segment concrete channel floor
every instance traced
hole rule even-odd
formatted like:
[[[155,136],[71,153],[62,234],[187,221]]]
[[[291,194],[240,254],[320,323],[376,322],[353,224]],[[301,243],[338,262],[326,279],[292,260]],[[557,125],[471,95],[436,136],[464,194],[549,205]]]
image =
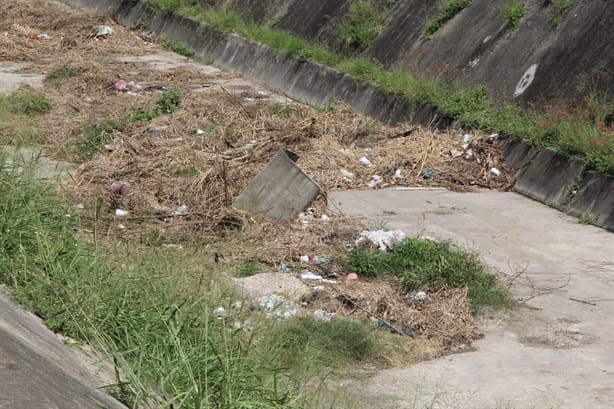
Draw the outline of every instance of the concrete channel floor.
[[[513,279],[513,295],[524,299],[524,307],[511,313],[487,313],[480,321],[486,337],[474,343],[474,351],[444,357],[405,368],[385,370],[354,388],[365,394],[365,407],[414,408],[538,408],[593,409],[614,407],[614,234],[596,227],[579,224],[577,220],[513,192],[482,191],[477,193],[458,193],[445,190],[402,189],[392,190],[333,192],[329,197],[329,204],[349,215],[366,216],[373,226],[401,229],[409,235],[451,240],[458,245],[478,252],[484,261],[501,273],[504,279]]]

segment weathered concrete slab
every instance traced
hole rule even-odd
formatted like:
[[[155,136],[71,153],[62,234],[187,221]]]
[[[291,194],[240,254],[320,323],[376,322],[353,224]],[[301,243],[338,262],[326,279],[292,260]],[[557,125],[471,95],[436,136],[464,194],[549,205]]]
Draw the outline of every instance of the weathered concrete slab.
[[[46,156],[39,150],[32,148],[5,146],[0,145],[0,156],[5,156],[5,166],[10,167],[15,166],[20,173],[26,167],[32,167],[34,178],[39,180],[60,179],[68,177],[77,169],[76,165],[68,162],[56,161]]]
[[[577,182],[584,168],[584,163],[576,159],[569,159],[549,148],[542,148],[533,159],[525,170],[519,175],[515,185],[514,190],[529,197],[551,206],[561,208],[566,205],[570,197],[570,191]]]
[[[614,232],[614,177],[603,176],[596,172],[590,171],[585,174],[579,187],[569,207],[569,212],[573,215],[579,217],[586,214],[593,215],[596,219],[596,224]]]
[[[496,314],[489,314],[484,327],[485,338],[473,344],[475,351],[444,357],[404,368],[385,370],[354,386],[365,407],[414,409],[420,407],[486,409],[499,408],[554,408],[577,409],[614,407],[614,301],[614,234],[596,227],[579,224],[576,219],[512,192],[457,193],[444,190],[380,190],[336,192],[329,193],[329,204],[352,216],[364,215],[378,227],[384,223],[391,229],[399,228],[409,235],[422,235],[451,240],[463,247],[477,251],[486,262],[508,278],[514,277],[513,295],[525,298],[533,310],[520,309],[512,322]],[[587,304],[575,300],[593,302]]]
[[[524,169],[524,168],[534,157],[538,150],[538,149],[521,140],[508,138],[500,144],[505,165],[510,168],[518,172]]]
[[[102,408],[113,409],[126,409],[124,406],[97,388],[104,386],[94,375],[92,369],[87,367],[78,359],[77,354],[64,344],[57,336],[46,328],[36,316],[21,309],[12,301],[6,291],[0,286],[0,409],[98,409]]]
[[[291,220],[297,217],[300,212],[307,208],[319,193],[319,186],[300,169],[295,163],[298,158],[297,154],[281,149],[269,163],[248,185],[235,201],[234,205],[237,209],[276,220]]]
[[[23,85],[28,85],[35,88],[39,88],[43,86],[43,81],[45,77],[43,74],[21,73],[20,71],[29,66],[29,64],[24,63],[2,62],[0,65],[0,94],[8,94],[14,91]]]

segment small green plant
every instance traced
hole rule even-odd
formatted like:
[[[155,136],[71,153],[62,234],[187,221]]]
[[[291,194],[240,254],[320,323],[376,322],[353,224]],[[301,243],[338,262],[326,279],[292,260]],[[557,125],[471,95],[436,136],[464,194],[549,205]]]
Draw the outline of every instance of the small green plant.
[[[384,21],[384,16],[377,8],[373,0],[354,0],[351,4],[348,12],[338,29],[338,33],[341,40],[346,51],[356,53],[360,52],[367,48],[380,32]]]
[[[21,114],[29,116],[34,116],[43,114],[52,110],[52,102],[43,94],[35,91],[27,90],[25,91],[18,91],[5,97],[0,97],[0,99],[6,98],[5,99],[4,103],[6,103],[10,112],[17,114]]]
[[[429,37],[436,33],[439,29],[465,8],[470,5],[472,0],[449,0],[448,2],[435,18],[427,22],[424,31],[424,36]]]
[[[60,67],[50,72],[47,76],[48,79],[55,79],[70,78],[75,77],[79,75],[79,71],[73,68],[69,67]]]
[[[260,267],[256,261],[254,261],[250,260],[243,263],[237,270],[236,276],[241,277],[246,277],[255,275],[260,273]]]
[[[403,288],[408,291],[418,289],[432,283],[447,287],[467,287],[470,300],[474,311],[482,307],[502,307],[514,305],[507,290],[479,259],[476,255],[454,247],[448,242],[437,242],[425,239],[409,238],[402,243],[398,245],[390,252],[383,252],[376,250],[351,251],[347,268],[364,276],[373,276],[384,273],[391,273],[402,278]]]
[[[564,17],[572,4],[572,0],[551,0],[554,7],[554,14],[552,18],[553,23],[558,25],[562,23]]]
[[[582,214],[578,220],[578,223],[586,225],[592,225],[596,224],[598,219],[597,216],[589,213],[584,213],[586,214]]]
[[[194,50],[193,50],[185,44],[181,42],[173,40],[166,36],[161,36],[159,40],[160,44],[161,44],[169,48],[175,52],[183,56],[188,57],[193,57],[195,54]]]
[[[177,87],[173,87],[169,89],[164,90],[157,103],[158,109],[161,114],[170,114],[179,110],[181,106],[182,96],[181,90]]]
[[[507,20],[508,29],[511,31],[515,30],[524,16],[525,12],[525,5],[524,0],[513,0],[512,2],[508,3],[505,7],[503,11],[504,15]]]
[[[276,115],[280,117],[287,118],[291,117],[297,114],[297,110],[286,104],[278,102],[274,102],[272,105],[272,108],[275,114]]]
[[[81,138],[76,145],[76,160],[81,163],[88,161],[96,154],[103,151],[105,145],[110,143],[113,139],[114,132],[123,131],[126,125],[126,120],[116,120],[114,121],[108,121],[101,124],[96,124],[85,129]]]

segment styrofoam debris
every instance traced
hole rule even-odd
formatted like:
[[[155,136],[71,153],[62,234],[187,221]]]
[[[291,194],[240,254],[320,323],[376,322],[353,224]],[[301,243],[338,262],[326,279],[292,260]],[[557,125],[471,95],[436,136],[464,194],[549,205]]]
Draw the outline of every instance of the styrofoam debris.
[[[495,167],[493,167],[490,169],[490,173],[497,177],[500,176],[501,173],[500,170]]]
[[[188,213],[188,207],[185,205],[181,205],[176,208],[175,213],[177,215],[184,215]]]
[[[302,280],[318,281],[322,281],[323,279],[323,277],[319,275],[313,273],[309,271],[306,270],[302,272],[300,276]]]
[[[366,157],[365,158],[364,156],[360,158],[359,161],[361,164],[367,167],[371,167],[372,166],[372,162]]]
[[[390,250],[396,245],[403,241],[406,237],[405,233],[400,230],[389,231],[379,230],[374,231],[363,231],[355,244],[358,248],[362,247],[369,242],[373,244],[382,251]]]
[[[115,210],[115,215],[118,217],[126,217],[129,213],[129,212],[118,208],[118,209]]]

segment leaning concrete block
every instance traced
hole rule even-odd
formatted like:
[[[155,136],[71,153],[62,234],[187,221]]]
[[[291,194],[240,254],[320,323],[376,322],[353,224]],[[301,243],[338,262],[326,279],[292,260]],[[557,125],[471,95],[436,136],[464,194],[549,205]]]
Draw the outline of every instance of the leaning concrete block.
[[[587,214],[591,215],[595,217],[595,224],[614,231],[614,177],[601,175],[597,172],[591,171],[585,174],[579,187],[569,207],[569,213],[577,217]]]
[[[295,163],[299,156],[282,148],[269,163],[249,184],[236,200],[234,205],[236,209],[263,216],[275,220],[290,220],[296,218],[300,212],[307,208],[316,197],[320,190],[319,186],[300,169]]]
[[[503,140],[500,145],[505,165],[516,172],[520,171],[528,164],[538,151],[537,148],[531,146],[522,140],[508,138]]]
[[[567,158],[553,150],[548,148],[542,148],[533,159],[523,172],[521,172],[514,187],[515,191],[551,206],[558,208],[563,208],[569,200],[570,194],[573,187],[577,182],[584,168],[584,164],[581,160]]]

